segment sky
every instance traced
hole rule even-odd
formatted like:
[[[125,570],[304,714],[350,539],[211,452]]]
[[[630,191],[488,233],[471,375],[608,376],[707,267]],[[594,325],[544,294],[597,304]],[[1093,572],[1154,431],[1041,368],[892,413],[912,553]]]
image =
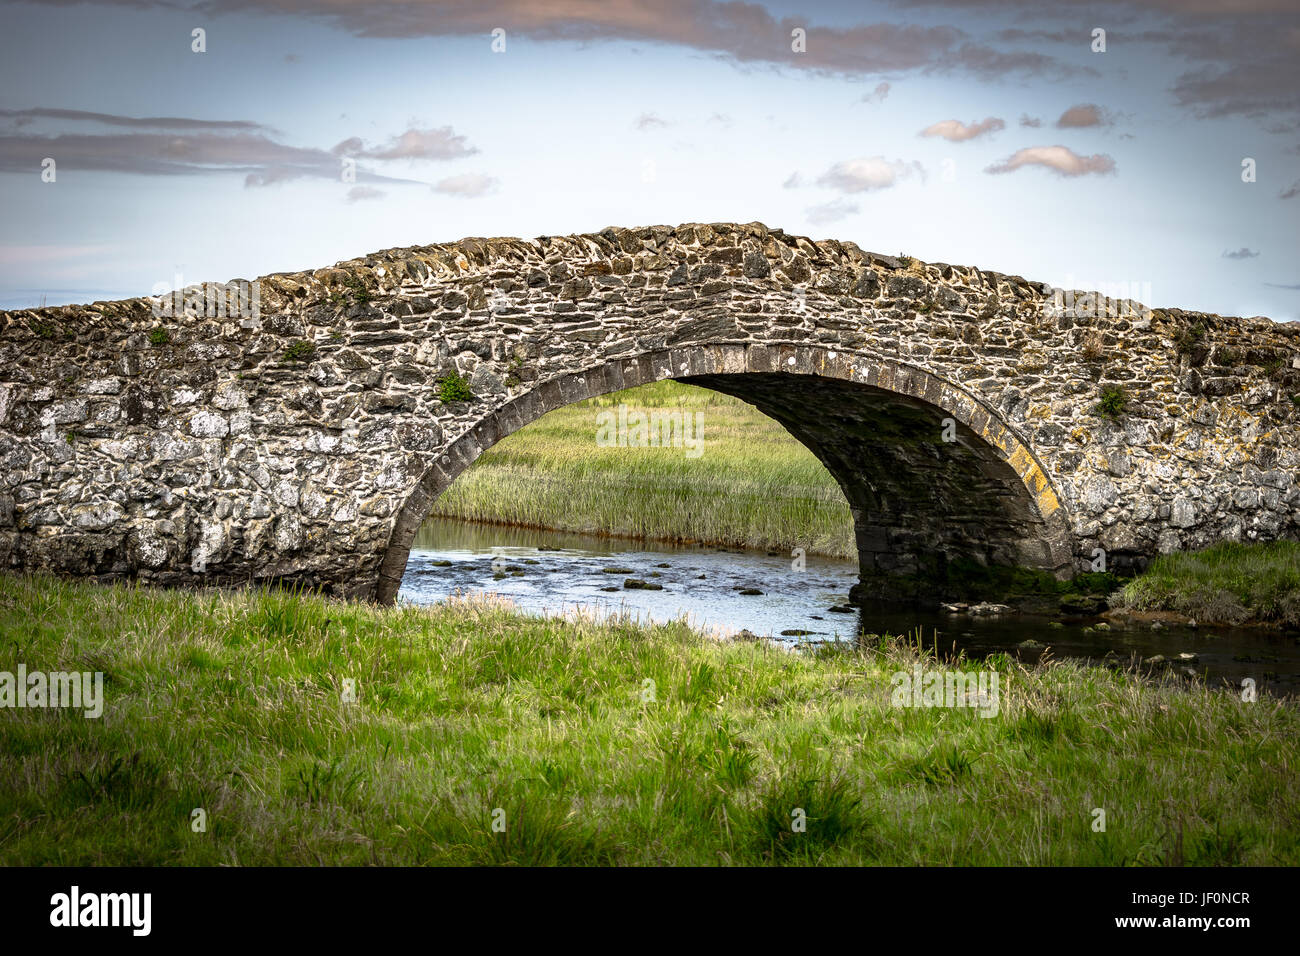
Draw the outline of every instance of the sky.
[[[771,3],[702,0],[112,0],[95,3],[5,1],[0,28],[0,309],[147,295],[173,286],[321,267],[382,249],[484,236],[559,235],[619,226],[753,220],[797,234],[853,241],[868,250],[991,269],[1061,286],[1131,296],[1150,306],[1300,320],[1300,0],[955,0]]]

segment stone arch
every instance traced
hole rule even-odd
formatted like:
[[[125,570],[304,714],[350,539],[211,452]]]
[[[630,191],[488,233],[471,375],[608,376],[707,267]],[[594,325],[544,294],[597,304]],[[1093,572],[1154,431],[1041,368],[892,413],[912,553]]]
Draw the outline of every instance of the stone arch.
[[[373,598],[387,604],[396,598],[414,537],[438,496],[489,446],[553,409],[611,392],[664,379],[678,379],[739,396],[782,423],[823,461],[843,488],[854,515],[861,573],[860,596],[870,596],[880,579],[898,579],[912,571],[934,573],[939,554],[924,550],[971,546],[979,535],[996,536],[986,554],[971,549],[974,560],[1021,564],[1064,576],[1070,567],[1073,549],[1069,523],[1056,490],[1033,451],[995,411],[962,388],[918,367],[861,353],[793,344],[722,343],[664,349],[605,361],[586,370],[557,376],[490,412],[436,456],[398,510],[381,561]],[[858,397],[863,408],[875,400],[895,403],[888,437],[871,434],[886,418],[864,419],[863,441],[843,443],[830,437],[843,432],[842,421],[819,426],[810,410],[780,399],[781,386],[792,376],[827,387],[832,398]],[[950,450],[953,472],[930,469],[927,476],[945,487],[925,489],[882,519],[881,507],[899,507],[896,471],[901,462],[925,468]],[[942,493],[945,503],[939,519],[953,521],[952,529],[891,527],[889,521],[924,519],[915,509],[920,499]],[[944,452],[937,443],[945,417],[956,423],[956,441]],[[951,511],[954,497],[979,499],[968,518]]]

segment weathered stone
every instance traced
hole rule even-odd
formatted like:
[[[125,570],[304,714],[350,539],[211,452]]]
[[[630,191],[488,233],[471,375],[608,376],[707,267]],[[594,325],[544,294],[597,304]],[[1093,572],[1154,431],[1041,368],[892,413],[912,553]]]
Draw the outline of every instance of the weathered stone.
[[[770,263],[762,253],[756,252],[745,253],[743,264],[743,275],[748,278],[765,278],[769,276],[771,271]]]
[[[125,516],[124,510],[117,502],[107,501],[73,506],[69,511],[69,523],[76,528],[88,531],[101,531],[112,527]]]
[[[1196,511],[1195,504],[1188,498],[1184,496],[1179,496],[1172,501],[1169,522],[1173,527],[1182,529],[1193,527],[1196,523]]]
[[[815,242],[753,224],[638,228],[532,241],[484,240],[386,251],[328,270],[264,279],[266,312],[258,324],[209,323],[197,311],[169,325],[169,343],[150,342],[158,324],[149,309],[66,307],[0,314],[0,523],[8,566],[92,574],[146,573],[152,581],[218,583],[282,575],[357,596],[392,597],[416,527],[434,499],[484,448],[550,409],[614,389],[672,377],[731,392],[781,420],[836,476],[856,517],[862,590],[894,593],[900,573],[942,580],[944,562],[1024,563],[1061,573],[1088,568],[1096,545],[1137,557],[1229,538],[1300,537],[1300,410],[1289,396],[1300,389],[1300,335],[1288,327],[1176,310],[1118,315],[1088,313],[1103,297],[1071,296],[1010,276],[871,253],[845,243]],[[1102,384],[1126,390],[1116,423],[1097,412]],[[74,339],[42,339],[31,330],[43,315],[79,332]],[[451,375],[468,379],[471,398],[444,402],[439,393]],[[368,290],[369,302],[354,301],[355,280]],[[1093,336],[1093,358],[1082,356],[1083,335]]]

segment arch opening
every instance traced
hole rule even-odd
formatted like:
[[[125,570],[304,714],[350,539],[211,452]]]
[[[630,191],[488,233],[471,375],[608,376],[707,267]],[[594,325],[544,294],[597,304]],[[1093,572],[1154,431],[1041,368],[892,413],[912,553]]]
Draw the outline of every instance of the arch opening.
[[[850,595],[855,601],[948,596],[951,569],[970,565],[1024,567],[1065,576],[1073,559],[1068,526],[1055,494],[1036,459],[997,415],[964,391],[917,368],[861,355],[795,346],[723,345],[667,350],[611,361],[591,370],[547,381],[489,414],[437,456],[398,513],[380,569],[374,597],[385,604],[395,599],[414,538],[438,496],[488,447],[551,410],[609,392],[669,378],[736,396],[781,424],[826,466],[844,493],[854,519],[860,581]]]

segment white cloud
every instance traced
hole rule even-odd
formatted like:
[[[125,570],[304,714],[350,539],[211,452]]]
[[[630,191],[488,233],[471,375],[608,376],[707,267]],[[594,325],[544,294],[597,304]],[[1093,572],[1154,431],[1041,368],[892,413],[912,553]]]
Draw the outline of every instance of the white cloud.
[[[995,117],[990,117],[980,122],[974,122],[968,125],[964,124],[957,120],[947,120],[934,123],[919,134],[926,137],[938,136],[953,142],[966,141],[1006,128],[1004,121]]]
[[[384,197],[386,193],[379,189],[367,186],[355,186],[347,193],[347,201],[350,203],[362,200],[376,199]]]
[[[817,184],[848,193],[871,191],[892,187],[900,179],[915,173],[924,173],[918,162],[906,163],[900,160],[888,161],[881,156],[841,161],[835,164],[817,179]]]
[[[463,174],[439,180],[432,188],[436,192],[463,198],[477,198],[491,193],[498,184],[498,179],[480,174]]]
[[[857,204],[845,198],[839,198],[828,202],[810,207],[806,211],[807,220],[814,225],[822,225],[839,221],[860,211]]]
[[[425,160],[461,158],[477,153],[477,149],[468,145],[465,136],[456,133],[449,125],[436,129],[420,129],[412,128],[391,139],[384,146],[367,148],[359,137],[351,137],[335,146],[333,152],[339,155],[377,159],[416,159]]]
[[[1104,154],[1095,154],[1091,156],[1082,156],[1063,146],[1055,146],[1031,147],[1020,149],[1003,162],[986,167],[985,172],[995,174],[1008,173],[1029,165],[1040,165],[1048,168],[1064,176],[1073,177],[1089,174],[1105,174],[1115,171],[1114,159]]]

